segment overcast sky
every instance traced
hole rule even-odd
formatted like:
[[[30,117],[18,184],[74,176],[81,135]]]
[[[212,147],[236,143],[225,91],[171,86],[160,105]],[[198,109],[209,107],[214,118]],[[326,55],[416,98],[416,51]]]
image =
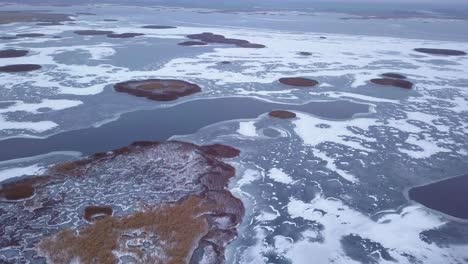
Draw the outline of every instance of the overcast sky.
[[[468,4],[468,0],[172,0],[172,2],[176,2],[193,3],[191,4],[199,3],[199,4],[203,3],[222,4],[226,4],[231,5],[237,3],[254,3],[263,4],[274,3],[278,5],[286,6],[289,4],[293,3],[316,4],[321,3],[325,4],[330,3],[340,3],[344,4],[365,3],[377,5],[380,4],[399,4],[406,5],[425,4],[429,3],[432,4],[436,4],[441,6],[445,5],[458,4]],[[171,2],[171,0],[145,0],[148,2],[154,1],[155,2]]]
[[[358,3],[364,3],[369,5],[369,7],[374,7],[385,6],[391,4],[393,7],[398,6],[422,6],[430,4],[432,6],[436,5],[440,8],[453,6],[455,4],[462,4],[468,8],[468,0],[0,0],[0,2],[33,3],[43,3],[41,4],[50,3],[87,4],[92,3],[141,3],[152,4],[193,6],[216,7],[224,6],[227,7],[243,6],[280,7],[315,7],[317,8],[330,6],[346,8]],[[466,11],[464,7],[463,10],[456,10],[461,11]]]

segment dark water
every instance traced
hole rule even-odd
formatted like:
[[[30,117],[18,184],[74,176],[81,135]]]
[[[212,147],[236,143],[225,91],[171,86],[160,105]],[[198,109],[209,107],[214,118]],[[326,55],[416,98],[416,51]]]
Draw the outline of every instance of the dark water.
[[[427,185],[410,189],[409,194],[410,199],[420,203],[430,208],[455,217],[464,219],[468,219],[468,174],[466,175],[452,178],[437,182]]]
[[[355,114],[369,112],[369,105],[342,100],[338,101],[312,102],[302,105],[289,105],[267,102],[249,98],[216,98],[191,101],[168,108],[133,112],[123,115],[117,120],[98,127],[89,128],[59,133],[43,139],[35,138],[13,138],[0,141],[0,161],[39,155],[55,151],[78,151],[86,155],[110,150],[124,146],[136,141],[158,141],[165,140],[174,135],[192,134],[201,128],[222,121],[237,119],[255,118],[264,113],[279,109],[286,110],[293,110],[305,112],[324,118],[342,120],[351,118]]]

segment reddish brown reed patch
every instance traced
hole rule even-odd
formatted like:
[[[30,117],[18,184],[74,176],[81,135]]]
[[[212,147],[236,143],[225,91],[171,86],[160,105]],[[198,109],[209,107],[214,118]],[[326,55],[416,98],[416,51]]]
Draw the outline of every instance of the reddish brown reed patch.
[[[269,116],[281,119],[289,119],[297,117],[295,113],[283,110],[276,110],[269,113]]]
[[[291,86],[302,87],[312,87],[318,85],[318,82],[314,80],[305,78],[297,77],[289,77],[285,78],[280,78],[279,81],[280,83]]]
[[[164,79],[150,79],[148,80],[134,81],[130,81],[119,83],[114,85],[114,89],[118,92],[122,92],[130,94],[139,97],[146,97],[146,98],[158,101],[170,101],[175,100],[179,98],[197,93],[201,91],[201,89],[198,85],[188,82],[180,80]]]
[[[201,146],[200,149],[205,152],[205,153],[216,157],[223,158],[233,158],[239,156],[240,152],[241,151],[237,149],[230,146],[225,145],[221,144],[215,144],[211,145]]]
[[[412,88],[414,84],[411,82],[406,80],[396,79],[385,78],[381,78],[379,79],[372,79],[371,82],[375,84],[387,86],[391,86],[398,87],[406,89],[410,89]]]
[[[0,197],[4,198],[4,199],[13,201],[18,200],[29,198],[33,196],[35,191],[35,186],[41,183],[48,181],[50,178],[46,176],[36,177],[32,177],[8,183],[1,185],[0,190]]]
[[[80,160],[76,161],[66,162],[55,165],[51,168],[49,170],[50,173],[65,174],[63,175],[74,176],[80,176],[84,174],[85,170],[85,166],[92,162],[94,160],[92,159],[83,159],[85,160]]]
[[[54,263],[69,263],[72,259],[77,258],[83,263],[93,263],[112,264],[118,262],[113,252],[114,250],[125,253],[133,253],[142,262],[177,264],[187,262],[201,239],[209,230],[205,215],[211,211],[211,206],[198,196],[191,196],[178,203],[168,204],[155,208],[145,210],[123,218],[107,217],[97,221],[76,233],[68,229],[60,232],[54,236],[42,240],[38,246],[41,253]],[[160,255],[151,255],[137,248],[130,248],[126,242],[129,233],[138,230],[142,230],[146,233],[142,239],[150,239],[157,236],[158,247],[165,253]]]

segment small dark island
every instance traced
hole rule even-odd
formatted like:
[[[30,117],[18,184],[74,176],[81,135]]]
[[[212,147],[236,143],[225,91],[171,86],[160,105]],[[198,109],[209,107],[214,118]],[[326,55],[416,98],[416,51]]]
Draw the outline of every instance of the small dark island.
[[[107,35],[108,38],[133,38],[139,36],[143,36],[146,34],[140,33],[123,33],[119,34],[115,33],[112,33]]]
[[[240,44],[236,45],[239,47],[246,48],[254,48],[258,49],[261,48],[265,48],[266,46],[261,44],[251,43],[248,43],[244,44]]]
[[[413,49],[417,52],[436,55],[456,56],[460,56],[467,55],[467,53],[463,51],[453,50],[449,49],[445,49],[427,48],[415,48],[417,49]]]
[[[1,35],[0,40],[11,40],[18,39],[18,37],[16,36],[2,36]]]
[[[186,42],[182,42],[177,45],[184,46],[203,46],[208,44],[206,42],[198,41],[184,41]]]
[[[398,87],[406,89],[412,89],[414,84],[412,82],[405,80],[397,79],[383,78],[380,78],[376,79],[372,79],[371,82],[378,85]]]
[[[403,75],[395,73],[385,73],[383,74],[382,75],[382,76],[390,78],[399,79],[406,79],[407,77]]]
[[[280,78],[279,81],[280,83],[291,86],[302,87],[312,87],[318,85],[319,83],[315,80],[299,77],[286,77],[284,78]]]
[[[17,64],[15,65],[9,65],[1,67],[0,68],[0,72],[11,73],[21,72],[25,72],[37,70],[41,69],[41,67],[40,65],[32,64]]]
[[[282,119],[291,119],[296,117],[296,114],[292,112],[283,110],[275,110],[270,112],[269,115],[271,117]]]
[[[17,34],[16,37],[21,38],[30,38],[43,37],[47,35],[40,33],[24,33],[22,34]]]
[[[90,36],[107,35],[115,33],[113,31],[97,30],[78,30],[73,32],[76,33],[74,34],[85,36]]]
[[[129,94],[140,97],[145,97],[152,100],[161,101],[171,101],[176,100],[181,97],[187,96],[201,91],[201,89],[198,85],[184,81],[179,80],[163,79],[150,79],[148,80],[130,81],[119,83],[114,86],[114,89],[118,92],[128,93]]]
[[[240,152],[241,151],[233,147],[221,144],[212,144],[214,145],[209,145],[201,146],[200,149],[207,154],[214,156],[218,158],[234,158],[238,156],[239,156]]]
[[[98,14],[87,12],[78,12],[75,14],[79,15],[88,16],[95,16]]]
[[[156,25],[145,25],[147,26],[143,26],[140,28],[151,29],[174,29],[178,27],[173,26]]]
[[[5,50],[0,50],[0,58],[13,58],[26,56],[29,52],[30,51],[24,50],[9,49]]]
[[[209,32],[203,32],[205,33],[187,35],[187,38],[192,39],[193,39],[207,43],[231,44],[235,45],[239,47],[248,48],[264,48],[267,46],[260,44],[250,43],[249,41],[241,39],[227,38],[225,36],[211,33]]]

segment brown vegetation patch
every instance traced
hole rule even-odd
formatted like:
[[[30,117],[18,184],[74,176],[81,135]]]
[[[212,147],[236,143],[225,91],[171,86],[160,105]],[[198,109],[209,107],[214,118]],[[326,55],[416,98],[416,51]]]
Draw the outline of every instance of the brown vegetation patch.
[[[290,77],[286,78],[280,78],[279,81],[280,83],[291,86],[302,87],[312,87],[318,85],[318,82],[314,80],[305,78],[297,77]]]
[[[26,50],[6,49],[8,50],[0,50],[0,58],[8,58],[21,57],[25,56],[30,52]]]
[[[84,211],[84,218],[88,221],[90,222],[95,221],[107,216],[112,216],[113,210],[111,206],[87,206]]]
[[[53,173],[68,175],[73,176],[80,176],[84,174],[85,170],[85,166],[93,161],[93,160],[88,158],[83,160],[67,162],[61,163],[54,166],[50,169],[50,172]]]
[[[240,39],[226,38],[225,36],[206,32],[203,33],[199,34],[192,34],[187,36],[187,38],[191,39],[195,39],[206,43],[212,43],[229,44],[233,44],[239,47],[250,48],[264,48],[265,46],[260,44],[250,43],[249,41]]]
[[[42,68],[40,65],[32,64],[17,64],[15,65],[9,65],[1,67],[0,68],[0,72],[11,73],[22,72],[26,72],[31,71],[38,70]]]
[[[208,44],[206,42],[198,41],[184,41],[186,42],[182,42],[177,45],[184,46],[203,46]]]
[[[382,76],[390,78],[399,79],[406,79],[407,77],[403,75],[395,73],[385,73],[383,74],[382,75]]]
[[[81,263],[91,263],[112,264],[118,262],[112,251],[117,251],[124,254],[132,254],[139,261],[145,263],[165,263],[172,264],[187,263],[192,253],[199,241],[209,230],[208,224],[204,215],[211,212],[212,206],[198,196],[191,196],[179,203],[168,204],[155,208],[147,209],[129,216],[120,218],[108,217],[97,221],[76,233],[68,229],[60,232],[54,236],[43,240],[38,246],[41,252],[49,258],[53,263],[69,263],[73,258],[78,257]],[[154,246],[156,252],[146,252],[136,247],[131,247],[128,242],[132,239],[133,234],[139,230],[143,231],[138,238]],[[161,250],[164,254],[157,254]]]
[[[147,26],[142,26],[142,28],[149,29],[171,29],[178,28],[174,26],[170,26],[156,25],[145,25]]]
[[[295,113],[283,110],[276,110],[269,113],[269,116],[281,119],[289,119],[297,117]]]
[[[46,172],[49,176],[28,181],[18,181],[14,184],[0,186],[0,197],[15,199],[31,198],[20,203],[4,202],[16,206],[6,213],[5,236],[14,238],[4,241],[0,240],[0,245],[16,243],[21,253],[21,260],[38,259],[43,255],[50,263],[70,263],[73,259],[82,263],[116,263],[123,260],[135,263],[188,263],[197,251],[197,256],[211,257],[219,262],[224,262],[224,247],[237,236],[237,229],[245,210],[242,202],[225,189],[229,181],[235,174],[235,168],[218,158],[229,158],[239,155],[238,149],[219,144],[204,146],[174,141],[162,143],[143,141],[108,152],[95,154],[85,159],[57,165]],[[87,221],[75,217],[67,219],[68,211],[87,205],[90,201],[99,201],[94,205],[85,207],[81,212]],[[38,250],[28,256],[22,253],[31,251],[31,244]],[[117,216],[113,215],[115,208],[126,208]],[[73,228],[55,231],[66,223]],[[21,237],[36,237],[34,241],[25,241]],[[32,205],[32,216],[26,212]]]
[[[114,85],[114,89],[118,92],[122,92],[134,95],[140,97],[145,97],[152,100],[161,101],[170,101],[175,100],[181,97],[187,96],[201,91],[201,89],[198,85],[184,81],[179,80],[165,79],[150,79],[148,80],[134,81],[130,81],[119,83]]]
[[[378,79],[372,79],[371,82],[375,84],[387,86],[391,86],[403,88],[407,89],[411,89],[412,88],[414,84],[412,82],[405,80],[397,79],[382,78]]]
[[[74,33],[79,35],[88,36],[105,35],[111,34],[115,33],[113,31],[97,30],[77,30],[79,31],[74,31]]]
[[[234,158],[240,155],[240,150],[237,149],[230,146],[225,145],[221,144],[212,144],[214,145],[209,145],[201,146],[200,149],[206,153],[206,154],[221,158]]]
[[[447,49],[426,48],[416,48],[415,51],[422,53],[437,55],[457,56],[467,55],[467,53],[463,51]]]
[[[122,34],[113,33],[111,34],[108,34],[107,37],[112,38],[131,38],[139,36],[142,36],[146,34],[141,33],[120,33]]]
[[[49,177],[44,176],[40,177],[33,177],[19,180],[0,185],[0,197],[10,201],[20,200],[32,197],[34,194],[35,189],[35,185],[48,181]]]

